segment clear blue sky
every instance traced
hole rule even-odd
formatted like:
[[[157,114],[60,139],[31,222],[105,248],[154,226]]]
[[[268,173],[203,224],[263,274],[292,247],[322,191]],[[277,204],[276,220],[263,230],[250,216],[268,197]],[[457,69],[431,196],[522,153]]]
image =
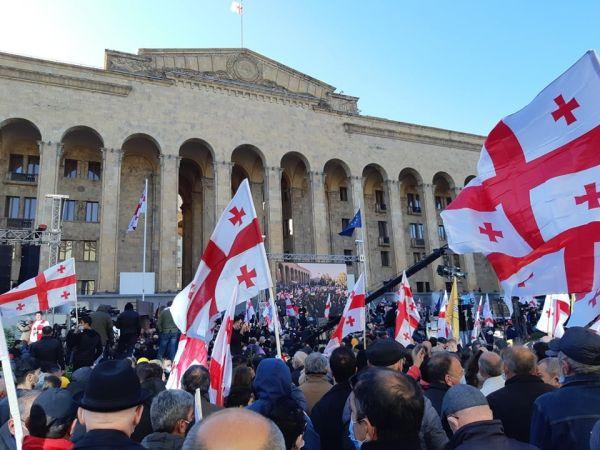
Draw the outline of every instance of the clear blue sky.
[[[550,81],[567,68],[588,49],[598,47],[600,42],[600,1],[474,1],[314,0],[245,0],[245,46],[332,85],[348,94],[360,97],[359,106],[364,114],[475,133],[486,134],[501,117],[522,107]],[[0,51],[17,53],[102,67],[104,48],[136,53],[139,47],[239,47],[239,17],[229,11],[230,0],[101,0],[93,2],[89,0],[2,1],[2,25],[0,29]]]

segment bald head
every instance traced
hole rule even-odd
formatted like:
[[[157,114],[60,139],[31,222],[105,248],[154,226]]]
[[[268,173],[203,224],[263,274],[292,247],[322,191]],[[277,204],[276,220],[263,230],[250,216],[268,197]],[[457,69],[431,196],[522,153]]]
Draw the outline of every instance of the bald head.
[[[501,376],[503,372],[503,366],[501,356],[494,352],[485,352],[482,353],[478,362],[479,372],[483,380],[493,377]]]
[[[213,414],[193,426],[184,442],[182,450],[286,450],[285,442],[282,434],[274,423],[257,413],[248,410],[234,408],[221,411]]]
[[[531,350],[523,346],[506,347],[502,352],[501,357],[504,364],[504,371],[507,379],[517,376],[528,375],[537,375],[537,357]]]

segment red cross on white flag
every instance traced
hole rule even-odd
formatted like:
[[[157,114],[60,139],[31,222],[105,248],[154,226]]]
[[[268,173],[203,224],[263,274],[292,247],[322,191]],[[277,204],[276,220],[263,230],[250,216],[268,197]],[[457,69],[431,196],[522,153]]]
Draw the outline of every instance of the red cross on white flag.
[[[70,258],[47,269],[35,277],[24,282],[18,286],[0,296],[0,310],[5,317],[29,314],[50,309],[76,300],[77,292],[77,281],[75,271],[75,260]]]
[[[230,11],[236,14],[241,15],[243,14],[244,10],[243,4],[240,2],[236,1],[232,1],[231,5],[230,6]]]
[[[446,291],[444,291],[443,298],[438,316],[437,327],[438,327],[437,332],[437,338],[444,338],[448,339],[452,336],[452,332],[450,326],[446,320],[446,312],[448,305],[448,295]]]
[[[482,321],[482,317],[484,298],[483,296],[480,296],[479,303],[478,301],[477,305],[474,321],[473,329],[471,333],[471,341],[475,341],[478,340],[481,331]]]
[[[259,291],[273,286],[263,240],[248,181],[246,178],[240,185],[237,192],[223,212],[204,251],[193,281],[175,297],[171,310],[175,322],[180,329],[189,336],[202,339],[208,342],[212,339],[214,323],[219,313],[226,309],[234,288],[239,288],[237,299],[241,303],[258,295]]]
[[[488,136],[482,149],[477,169],[477,177],[468,184],[442,214],[450,248],[457,253],[481,252],[486,254],[501,283],[505,296],[525,296],[567,292],[586,293],[592,291],[596,256],[594,244],[600,235],[600,79],[600,64],[594,51],[589,51],[569,69],[537,95],[529,105],[500,121]]]
[[[184,334],[181,334],[176,354],[173,360],[170,374],[166,384],[167,389],[181,389],[181,379],[186,370],[192,365],[200,365],[207,366],[207,350],[205,342],[201,340],[188,337]]]
[[[128,225],[127,232],[135,231],[138,225],[139,219],[142,213],[146,214],[147,208],[147,184],[146,184],[142,193],[139,200],[138,204],[137,204],[133,215]]]
[[[330,294],[328,294],[324,312],[324,317],[325,319],[329,319],[330,312],[331,306],[331,299]]]
[[[566,294],[553,294],[546,296],[542,313],[538,322],[536,328],[546,333],[550,336],[560,338],[564,333],[563,325],[569,316],[570,312],[570,297]]]
[[[413,343],[412,336],[414,332],[419,326],[420,318],[405,271],[403,274],[400,289],[396,294],[397,300],[397,309],[395,331],[395,340],[405,346],[409,345]]]
[[[365,326],[365,287],[362,273],[358,279],[349,295],[339,323],[333,333],[329,342],[324,350],[324,354],[328,356],[337,348],[341,345],[342,339],[352,333],[363,331]]]

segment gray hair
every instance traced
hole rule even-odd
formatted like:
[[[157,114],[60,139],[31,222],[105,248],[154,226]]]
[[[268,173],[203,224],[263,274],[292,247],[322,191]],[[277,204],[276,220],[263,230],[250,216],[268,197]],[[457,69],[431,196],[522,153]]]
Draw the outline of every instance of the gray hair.
[[[501,351],[501,357],[505,367],[514,375],[528,375],[537,373],[537,357],[531,350],[524,346],[516,345],[518,346],[508,347]]]
[[[593,374],[600,375],[600,365],[587,365],[576,361],[569,357],[565,354],[563,352],[559,352],[558,357],[560,362],[564,361],[568,363],[570,367],[572,372],[576,374]]]
[[[303,366],[304,366],[305,360],[307,358],[307,354],[305,352],[298,350],[294,355],[292,359],[292,368],[297,369]]]
[[[190,410],[194,407],[194,397],[188,392],[181,390],[166,390],[161,392],[153,399],[150,410],[150,416],[152,427],[154,432],[164,432],[171,433],[179,420],[187,420],[189,415]]]
[[[478,365],[479,371],[481,375],[491,377],[496,377],[502,375],[503,364],[502,360],[498,354],[490,352],[486,352],[481,355],[478,361]]]
[[[313,352],[308,355],[304,362],[305,370],[304,368],[306,374],[326,374],[328,371],[328,359],[322,354],[318,352]]]
[[[560,363],[558,357],[546,357],[538,362],[538,366],[543,365],[550,376],[560,377],[561,373],[560,368]]]

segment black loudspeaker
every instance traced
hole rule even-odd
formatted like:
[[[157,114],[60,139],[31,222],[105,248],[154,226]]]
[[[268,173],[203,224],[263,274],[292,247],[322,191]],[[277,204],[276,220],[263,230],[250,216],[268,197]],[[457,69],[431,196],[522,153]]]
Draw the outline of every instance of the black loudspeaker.
[[[33,278],[37,275],[39,270],[40,250],[40,246],[30,245],[22,245],[21,250],[21,261],[18,284],[20,284],[28,279]]]
[[[8,245],[0,245],[0,294],[7,292],[11,287],[12,254],[12,246]]]

